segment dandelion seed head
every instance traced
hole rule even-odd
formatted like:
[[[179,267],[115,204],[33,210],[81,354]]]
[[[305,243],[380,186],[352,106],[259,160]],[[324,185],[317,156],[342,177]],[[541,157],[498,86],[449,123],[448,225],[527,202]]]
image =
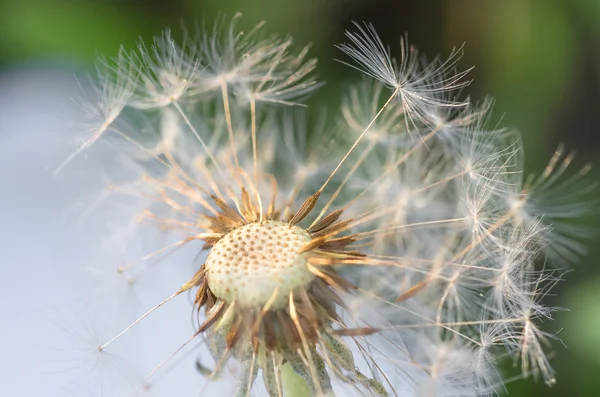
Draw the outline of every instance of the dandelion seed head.
[[[573,158],[559,150],[540,177],[523,178],[522,144],[516,131],[488,127],[492,99],[477,105],[459,98],[467,71],[456,71],[462,49],[428,62],[403,39],[398,62],[370,25],[356,24],[357,31],[346,33],[349,43],[338,46],[366,76],[347,90],[338,123],[312,123],[301,101],[319,85],[313,73],[317,62],[308,57],[308,46],[296,51],[291,39],[265,36],[262,23],[245,33],[236,28],[237,16],[230,22],[220,18],[210,33],[201,29],[178,45],[167,31],[149,48],[142,44],[133,52],[122,50],[112,66],[104,96],[88,114],[104,129],[76,149],[76,154],[103,138],[121,153],[118,166],[103,165],[116,174],[86,213],[89,217],[99,205],[121,207],[105,249],[127,256],[127,249],[152,246],[141,258],[127,258],[96,273],[122,293],[157,268],[184,273],[186,281],[100,348],[100,353],[112,350],[114,341],[127,337],[130,329],[144,326],[150,316],[159,316],[165,305],[184,294],[190,296],[194,317],[194,333],[151,370],[142,385],[149,385],[185,351],[200,356],[196,368],[208,381],[224,378],[237,397],[261,393],[276,397],[292,393],[290,383],[312,396],[346,395],[483,396],[498,392],[504,381],[499,367],[503,359],[517,360],[524,376],[540,377],[549,384],[555,379],[544,346],[554,336],[542,328],[554,311],[540,302],[561,277],[556,271],[537,267],[537,261],[567,261],[583,251],[578,238],[584,234],[567,220],[586,214],[590,207],[555,196],[553,186],[574,187],[584,172],[559,184]],[[169,257],[180,249],[193,252],[193,271]]]

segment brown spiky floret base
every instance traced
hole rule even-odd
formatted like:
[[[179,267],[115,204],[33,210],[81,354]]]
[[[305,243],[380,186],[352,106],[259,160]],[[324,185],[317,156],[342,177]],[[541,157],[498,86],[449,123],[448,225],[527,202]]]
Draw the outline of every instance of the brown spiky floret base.
[[[211,197],[221,211],[214,216],[206,216],[212,236],[206,239],[205,249],[211,249],[206,264],[202,265],[192,279],[183,286],[182,290],[197,288],[194,301],[197,312],[204,310],[205,317],[196,334],[204,334],[217,366],[211,372],[201,365],[202,372],[212,377],[217,376],[231,356],[242,364],[242,375],[238,380],[237,395],[246,395],[251,387],[260,367],[266,388],[272,396],[282,395],[281,367],[289,363],[294,373],[304,378],[312,395],[326,395],[332,391],[331,383],[326,367],[334,372],[337,377],[360,388],[368,388],[372,394],[386,395],[385,388],[376,380],[367,378],[356,369],[352,352],[341,336],[357,337],[377,332],[374,328],[347,328],[337,312],[346,308],[342,296],[352,292],[356,287],[337,273],[331,265],[348,263],[355,264],[364,260],[365,256],[351,248],[356,236],[351,234],[341,235],[351,226],[352,220],[339,220],[342,210],[332,212],[305,230],[296,226],[310,213],[318,201],[319,193],[309,196],[295,214],[280,215],[271,204],[266,212],[261,215],[246,192],[242,190],[242,205],[236,210],[217,197]],[[294,254],[302,257],[303,263],[311,276],[305,284],[290,290],[282,300],[279,288],[275,289],[269,300],[253,306],[238,295],[238,300],[233,300],[221,287],[217,293],[210,287],[216,266],[207,266],[219,243],[227,240],[228,246],[219,248],[223,251],[237,249],[247,254],[250,259],[254,258],[251,252],[244,251],[243,245],[247,242],[240,233],[233,239],[236,232],[250,225],[250,230],[261,230],[267,249],[263,261],[276,260],[276,251],[295,247],[277,239],[265,225],[274,223],[278,227],[297,228],[308,237]],[[232,260],[234,254],[222,257]]]

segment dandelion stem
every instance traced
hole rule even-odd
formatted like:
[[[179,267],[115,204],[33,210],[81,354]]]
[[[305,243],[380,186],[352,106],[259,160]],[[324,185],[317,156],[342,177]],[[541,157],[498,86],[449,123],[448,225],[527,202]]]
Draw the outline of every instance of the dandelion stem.
[[[322,209],[318,216],[311,226],[312,226],[322,218],[338,196],[341,191],[357,169],[361,166],[363,162],[374,147],[377,142],[376,140],[373,140],[366,149],[361,155],[359,159],[354,163],[352,167],[346,175],[340,185]]]
[[[111,344],[119,338],[133,327],[144,319],[153,312],[162,306],[169,301],[182,293],[184,291],[179,291],[177,292],[161,302],[148,311],[140,317],[114,337],[104,344],[102,346],[98,347],[98,351],[102,351]]]
[[[427,141],[435,136],[439,130],[438,129],[434,129],[421,139],[420,144],[414,146],[397,160],[397,161],[387,167],[379,177],[378,177],[366,188],[343,208],[346,209],[353,205],[356,202],[374,186],[376,186],[382,179],[385,176],[391,171],[407,160],[420,146],[421,144],[425,144]]]
[[[227,82],[223,81],[221,85],[222,95],[226,121],[228,130],[231,149],[235,164],[236,170],[240,168],[234,136],[231,115],[228,92],[227,87]]]
[[[336,167],[318,191],[322,192],[345,161],[358,144],[366,134],[381,114],[385,109],[391,102],[393,98],[397,95],[399,89],[396,89],[374,117],[344,156]]]
[[[259,172],[257,150],[256,125],[256,102],[253,97],[250,102],[251,114],[251,124],[252,146],[253,157],[254,177],[254,181],[256,193],[257,203],[259,207],[260,220],[262,223],[264,215],[263,212],[262,200],[261,200],[258,187],[259,183]]]
[[[200,233],[200,234],[180,240],[176,242],[153,252],[149,253],[133,262],[119,267],[119,272],[132,268],[138,264],[142,262],[146,261],[169,250],[174,248],[177,249],[190,242],[197,239],[201,239],[211,237],[211,234],[207,233]]]
[[[193,126],[190,121],[177,102],[172,102],[173,106],[175,107],[182,117],[187,125],[198,140],[205,151],[215,166],[218,171],[222,174],[222,172],[216,160],[197,131]]]
[[[146,385],[149,379],[153,377],[160,369],[172,359],[201,333],[202,331],[199,330],[192,335],[189,339],[182,344],[173,352],[165,359],[159,364],[149,373],[140,387],[140,388]],[[139,387],[136,393],[139,391]]]

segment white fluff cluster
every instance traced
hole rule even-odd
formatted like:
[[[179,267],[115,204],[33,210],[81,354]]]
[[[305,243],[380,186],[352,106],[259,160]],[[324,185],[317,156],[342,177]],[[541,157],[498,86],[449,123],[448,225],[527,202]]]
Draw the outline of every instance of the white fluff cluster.
[[[217,237],[205,225],[225,209],[214,204],[215,196],[244,218],[253,206],[267,218],[291,219],[309,196],[321,193],[315,208],[299,226],[307,229],[334,211],[342,211],[340,229],[352,236],[352,253],[339,248],[339,262],[318,263],[324,269],[336,269],[330,288],[340,293],[336,303],[340,319],[330,324],[335,330],[343,322],[345,333],[339,332],[352,353],[352,360],[342,357],[347,350],[324,349],[317,343],[331,386],[309,371],[291,371],[323,395],[482,396],[501,391],[504,381],[498,366],[507,359],[520,364],[523,376],[539,377],[549,385],[555,381],[546,355],[546,342],[554,336],[539,328],[553,310],[540,302],[562,274],[554,265],[572,261],[584,251],[578,240],[582,231],[567,222],[586,214],[590,209],[580,201],[587,190],[578,183],[586,169],[567,178],[563,178],[573,156],[559,149],[539,177],[523,178],[523,151],[517,132],[486,127],[491,99],[478,105],[459,98],[466,73],[454,70],[461,52],[428,62],[403,40],[400,57],[396,60],[369,25],[357,24],[356,31],[347,33],[347,43],[338,46],[349,58],[346,62],[366,76],[356,83],[348,84],[340,118],[333,123],[308,123],[307,112],[311,110],[298,104],[319,85],[313,76],[316,60],[307,58],[308,47],[294,54],[291,40],[265,36],[260,25],[248,32],[238,31],[235,23],[218,22],[213,33],[200,33],[178,45],[167,31],[150,46],[140,45],[136,52],[121,50],[115,60],[104,61],[99,69],[99,85],[88,91],[82,106],[86,115],[85,133],[76,152],[68,161],[101,139],[108,145],[112,157],[106,166],[111,174],[110,188],[102,195],[102,201],[124,196],[133,222],[112,231],[107,247],[138,240],[154,227],[179,237],[175,242],[152,248],[155,251],[136,263],[117,268],[126,288],[142,274],[170,266],[168,255],[156,265],[143,264],[184,245],[193,247],[197,254]],[[263,388],[234,356],[222,365],[236,367],[223,377],[236,395],[288,395],[291,381],[274,387],[262,363]],[[273,364],[275,373],[286,373],[285,361]],[[337,291],[332,285],[343,280],[349,287]],[[189,321],[185,318],[169,318],[166,322]],[[211,349],[217,367],[221,358]],[[199,313],[199,324],[208,314]]]

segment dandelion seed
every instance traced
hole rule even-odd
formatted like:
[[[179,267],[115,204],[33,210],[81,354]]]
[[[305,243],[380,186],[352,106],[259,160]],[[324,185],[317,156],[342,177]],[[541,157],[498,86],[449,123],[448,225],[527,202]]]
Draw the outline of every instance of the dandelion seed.
[[[89,148],[108,131],[124,109],[129,103],[134,90],[136,78],[136,72],[128,65],[126,52],[121,48],[117,57],[113,60],[102,59],[97,68],[98,81],[83,93],[77,100],[83,114],[82,121],[84,136],[77,148],[54,172],[59,173],[70,161]]]
[[[128,60],[133,68],[137,70],[140,78],[136,85],[136,91],[129,106],[144,109],[163,107],[175,102],[181,98],[195,81],[200,73],[201,67],[200,60],[195,53],[188,53],[185,44],[182,49],[174,42],[169,31],[165,31],[162,36],[155,38],[153,46],[150,50],[145,46],[143,42],[139,44],[138,54],[130,54]]]
[[[523,183],[518,133],[486,127],[491,99],[478,106],[456,99],[466,72],[453,73],[460,52],[453,53],[448,61],[424,62],[404,40],[398,65],[370,25],[357,25],[358,33],[346,33],[350,43],[339,46],[368,77],[350,89],[341,112],[344,122],[309,137],[305,111],[283,105],[297,105],[304,95],[318,86],[312,74],[316,62],[306,59],[306,47],[293,56],[291,41],[261,36],[262,24],[245,34],[236,30],[237,15],[229,25],[219,20],[210,36],[199,32],[195,40],[178,47],[167,32],[156,41],[152,52],[141,46],[139,55],[120,56],[135,66],[130,77],[119,62],[120,76],[136,88],[115,81],[108,92],[119,92],[109,119],[113,120],[126,105],[136,112],[139,128],[118,129],[111,137],[126,154],[129,179],[115,184],[103,201],[125,193],[144,220],[139,229],[161,228],[172,241],[157,245],[139,260],[127,265],[126,270],[139,277],[167,263],[170,252],[190,247],[202,262],[182,285],[156,301],[154,307],[99,347],[102,354],[183,295],[192,294],[196,329],[149,372],[144,385],[150,385],[185,351],[199,355],[197,368],[207,381],[227,380],[233,395],[389,395],[481,396],[494,394],[506,383],[497,367],[504,358],[519,360],[524,376],[540,376],[549,384],[555,379],[542,344],[553,335],[541,330],[539,320],[551,318],[551,310],[539,302],[560,277],[548,269],[536,270],[535,260],[569,259],[580,250],[571,225],[552,228],[551,221],[585,215],[585,207],[560,200],[561,207],[541,205],[573,157],[555,158],[539,179]],[[162,259],[155,267],[144,261]]]
[[[401,102],[404,111],[412,113],[410,117],[424,121],[434,122],[438,125],[446,120],[438,119],[438,115],[449,110],[465,107],[469,102],[453,100],[452,94],[469,84],[461,79],[470,71],[468,70],[453,74],[453,70],[460,57],[462,50],[452,52],[447,61],[442,62],[437,59],[429,63],[420,63],[418,51],[409,45],[406,36],[401,41],[401,57],[399,63],[390,54],[390,50],[384,46],[372,25],[355,23],[358,32],[347,32],[346,36],[350,40],[350,44],[342,44],[337,46],[359,65],[346,64],[363,72],[384,84],[393,91],[393,96],[397,95]]]

